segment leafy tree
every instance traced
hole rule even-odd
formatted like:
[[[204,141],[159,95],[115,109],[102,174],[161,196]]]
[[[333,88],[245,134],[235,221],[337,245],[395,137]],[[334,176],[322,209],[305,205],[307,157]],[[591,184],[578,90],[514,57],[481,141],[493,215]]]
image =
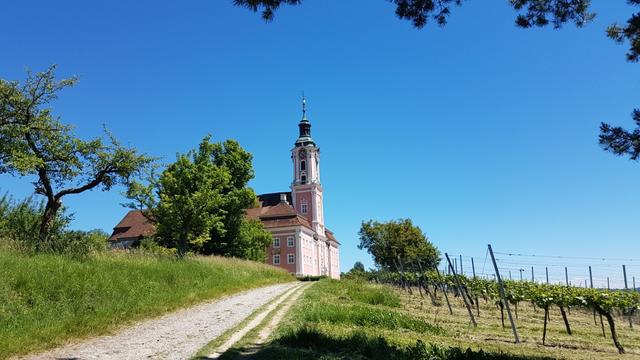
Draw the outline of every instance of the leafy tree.
[[[234,251],[231,255],[242,258],[255,261],[264,262],[267,257],[267,247],[272,241],[272,234],[265,230],[261,222],[255,219],[244,219],[241,224],[239,234],[233,247]]]
[[[35,193],[44,196],[46,200],[39,226],[39,248],[49,248],[50,235],[55,219],[63,205],[62,200],[65,196],[77,194],[96,188],[106,191],[119,184],[127,185],[140,170],[152,162],[152,158],[138,153],[135,149],[122,146],[111,134],[107,132],[108,144],[98,137],[88,141],[78,138],[73,132],[72,126],[61,123],[48,105],[58,97],[58,92],[77,83],[77,77],[55,81],[55,65],[43,72],[34,74],[29,72],[24,82],[0,80],[0,172],[22,177],[27,176],[35,176]]]
[[[581,27],[595,18],[596,14],[590,11],[591,0],[509,0],[509,4],[517,11],[516,25],[522,28],[543,27],[550,24],[557,29],[572,21],[576,26]],[[386,0],[396,5],[395,13],[401,19],[411,21],[416,28],[423,28],[431,19],[441,26],[445,25],[453,7],[462,5],[464,0]],[[601,123],[599,141],[604,149],[618,155],[627,155],[633,160],[637,160],[640,153],[640,109],[634,109],[633,118],[636,124],[636,129],[630,131],[604,123]],[[625,25],[613,24],[606,29],[607,36],[618,43],[628,42],[630,46],[626,55],[628,62],[640,62],[640,12],[635,12],[627,21]],[[262,17],[267,21],[273,20],[275,11],[282,5],[301,5],[303,0],[234,0],[235,5],[247,8],[254,12],[262,11]],[[640,0],[626,0],[629,5],[640,5]]]
[[[433,269],[439,264],[440,258],[440,254],[436,247],[430,243],[428,239],[418,226],[414,226],[410,219],[400,219],[400,220],[383,223],[371,220],[367,222],[363,222],[359,231],[360,241],[358,248],[367,250],[373,257],[376,264],[385,269],[399,270],[406,269],[416,269],[420,266],[416,263],[419,261],[424,269]]]
[[[353,272],[366,272],[365,267],[363,263],[359,261],[356,261],[354,264],[353,268],[350,270]]]
[[[136,183],[130,187],[126,195],[133,200],[128,206],[145,209],[146,216],[155,223],[157,228],[156,237],[160,244],[170,247],[175,247],[179,256],[184,256],[188,251],[246,258],[256,260],[264,260],[266,248],[271,238],[271,234],[265,231],[259,221],[246,220],[244,210],[255,205],[256,197],[252,189],[247,186],[248,181],[254,176],[252,165],[252,155],[244,150],[236,141],[228,140],[223,143],[211,143],[211,136],[206,136],[197,149],[177,156],[177,160],[166,168],[157,179],[152,177],[147,185]]]

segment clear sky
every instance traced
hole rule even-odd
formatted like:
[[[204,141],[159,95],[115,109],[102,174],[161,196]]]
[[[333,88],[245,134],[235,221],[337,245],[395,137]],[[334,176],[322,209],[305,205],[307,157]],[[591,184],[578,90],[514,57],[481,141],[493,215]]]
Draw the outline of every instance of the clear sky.
[[[36,71],[59,63],[59,76],[80,75],[80,85],[64,92],[54,108],[64,121],[74,123],[82,136],[100,135],[103,122],[124,142],[167,161],[195,146],[209,132],[218,140],[233,138],[254,154],[256,177],[251,184],[258,193],[288,190],[291,179],[290,150],[297,136],[301,91],[307,94],[313,137],[321,148],[326,222],[342,243],[341,269],[348,270],[357,259],[372,267],[369,255],[356,249],[361,220],[411,217],[442,251],[485,259],[487,242],[499,251],[589,257],[640,257],[640,186],[640,164],[603,152],[597,144],[598,126],[602,120],[632,128],[630,112],[640,104],[640,65],[625,63],[625,48],[605,38],[607,24],[626,21],[634,9],[619,1],[595,1],[596,21],[581,30],[569,25],[561,30],[543,29],[521,30],[514,26],[515,13],[505,1],[470,1],[455,9],[446,28],[430,25],[420,31],[395,17],[393,4],[383,0],[324,1],[306,0],[302,6],[281,8],[273,23],[264,23],[257,14],[232,6],[232,0],[65,2],[41,1],[11,1],[2,6],[0,76],[6,79],[23,79],[26,66]],[[118,191],[68,196],[66,204],[75,215],[74,228],[110,230],[125,213]],[[22,198],[32,191],[28,182],[4,175],[0,177],[0,188]],[[633,271],[640,275],[639,261]]]

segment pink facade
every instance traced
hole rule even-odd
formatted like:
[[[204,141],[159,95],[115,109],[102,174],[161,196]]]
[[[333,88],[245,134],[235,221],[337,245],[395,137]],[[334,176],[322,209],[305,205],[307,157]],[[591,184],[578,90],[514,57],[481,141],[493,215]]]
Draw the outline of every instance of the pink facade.
[[[320,150],[311,137],[311,125],[306,116],[306,103],[303,99],[303,117],[299,124],[300,134],[291,153],[293,169],[293,179],[290,192],[259,195],[260,207],[247,210],[247,216],[261,219],[266,229],[273,233],[273,243],[269,246],[267,263],[281,267],[298,276],[310,275],[315,276],[323,275],[338,279],[340,275],[339,258],[339,244],[332,232],[325,228],[323,202],[323,188],[320,182]]]

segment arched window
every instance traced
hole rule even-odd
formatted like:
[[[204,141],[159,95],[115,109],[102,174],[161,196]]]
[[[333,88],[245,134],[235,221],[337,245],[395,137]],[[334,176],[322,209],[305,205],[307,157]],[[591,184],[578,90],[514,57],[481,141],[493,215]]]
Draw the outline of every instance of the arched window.
[[[305,171],[306,169],[306,161],[304,160],[302,160],[300,164],[300,169],[301,171]]]

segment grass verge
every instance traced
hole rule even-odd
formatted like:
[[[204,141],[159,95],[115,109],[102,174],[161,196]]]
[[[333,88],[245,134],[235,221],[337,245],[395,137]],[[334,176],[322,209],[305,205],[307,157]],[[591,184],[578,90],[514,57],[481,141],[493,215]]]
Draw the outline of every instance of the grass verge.
[[[138,254],[110,253],[81,261],[62,256],[50,255],[27,256],[12,251],[0,250],[0,359],[57,346],[70,339],[104,334],[121,326],[141,319],[158,315],[205,300],[217,298],[247,289],[294,280],[288,273],[273,267],[255,262],[216,257],[197,257],[179,261],[172,258]]]
[[[585,359],[637,359],[639,354],[635,350],[633,345],[640,334],[639,330],[620,329],[628,342],[630,354],[618,355],[613,347],[598,332],[600,328],[594,325],[592,314],[571,310],[570,318],[576,326],[572,338],[565,334],[561,318],[555,313],[548,330],[548,345],[541,345],[542,312],[524,304],[520,306],[518,324],[523,344],[513,344],[510,328],[501,326],[499,312],[492,303],[481,302],[478,328],[471,327],[466,309],[459,297],[450,296],[454,314],[450,315],[446,305],[433,306],[428,299],[421,298],[417,291],[412,295],[390,287],[370,284],[354,280],[322,280],[309,288],[301,302],[290,311],[270,343],[250,358],[255,359],[389,359],[436,360],[471,359],[500,360]]]

